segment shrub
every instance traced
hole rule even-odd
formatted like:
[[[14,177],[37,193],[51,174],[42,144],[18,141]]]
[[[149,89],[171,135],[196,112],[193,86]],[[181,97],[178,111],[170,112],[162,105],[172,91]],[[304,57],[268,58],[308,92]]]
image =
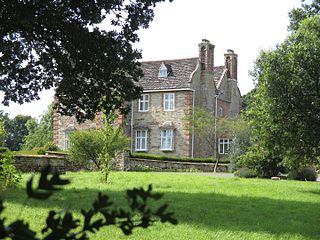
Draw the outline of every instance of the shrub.
[[[44,147],[45,151],[60,151],[59,147],[52,142],[48,142]]]
[[[107,182],[109,174],[112,168],[112,162],[116,157],[117,154],[127,149],[130,143],[130,139],[126,136],[121,126],[114,126],[113,122],[117,119],[117,115],[113,112],[110,112],[108,115],[104,114],[104,127],[100,131],[102,135],[103,148],[99,153],[99,160],[101,165],[100,169],[104,175],[104,181]]]
[[[253,178],[257,177],[257,175],[255,171],[251,169],[247,168],[243,167],[245,168],[241,168],[234,173],[234,175],[239,177],[242,178]]]
[[[70,138],[71,144],[70,153],[71,157],[71,161],[79,163],[83,165],[84,167],[89,168],[93,162],[97,168],[100,169],[99,153],[101,153],[103,146],[103,136],[100,130],[85,130],[83,131],[76,131],[71,134]]]
[[[90,168],[93,162],[97,168],[103,173],[105,182],[107,182],[108,176],[111,170],[112,166],[112,161],[118,153],[128,148],[130,143],[129,138],[125,135],[123,130],[121,126],[114,126],[113,122],[114,123],[117,118],[117,114],[110,112],[108,116],[104,115],[104,127],[98,130],[93,130],[77,131],[72,133],[70,138],[71,142],[71,146],[70,150],[71,160],[75,162],[79,162],[85,166]]]
[[[36,154],[41,155],[45,155],[46,149],[43,147],[37,147],[39,148],[34,148],[34,149],[36,153]]]
[[[12,186],[15,186],[19,181],[21,177],[18,173],[14,165],[13,154],[9,151],[5,151],[7,152],[4,152],[0,160],[0,190],[2,190]]]
[[[6,152],[10,150],[6,147],[0,147],[0,156]]]
[[[273,157],[268,150],[267,151],[264,147],[257,145],[252,145],[245,154],[243,154],[240,158],[239,163],[238,161],[239,166],[247,168],[252,169],[256,172],[257,176],[260,177],[270,178],[270,177],[278,175],[281,169],[282,169],[281,160],[280,158]]]
[[[296,180],[309,181],[316,181],[318,176],[318,175],[315,169],[311,167],[307,167],[300,170],[299,171],[295,170],[290,171],[288,175],[288,179]]]

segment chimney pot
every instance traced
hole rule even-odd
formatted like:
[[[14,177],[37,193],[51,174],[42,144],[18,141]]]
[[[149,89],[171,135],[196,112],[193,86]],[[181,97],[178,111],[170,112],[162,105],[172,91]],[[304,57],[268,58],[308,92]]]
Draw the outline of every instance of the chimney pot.
[[[199,60],[201,64],[201,69],[206,71],[207,72],[213,73],[214,65],[214,45],[210,43],[210,41],[206,39],[202,39],[202,42],[198,44],[199,48]]]
[[[234,53],[234,51],[230,49],[227,49],[227,53],[225,55],[224,53],[225,59],[225,66],[227,69],[228,70],[227,75],[228,78],[235,79],[237,80],[237,67],[238,57],[236,53]]]

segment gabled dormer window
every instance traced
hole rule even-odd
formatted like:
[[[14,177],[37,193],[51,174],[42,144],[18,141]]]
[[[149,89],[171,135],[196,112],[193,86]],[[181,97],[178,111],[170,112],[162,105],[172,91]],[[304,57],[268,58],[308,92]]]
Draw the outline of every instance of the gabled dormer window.
[[[167,66],[163,63],[160,65],[159,72],[158,76],[161,77],[168,77],[168,70]]]

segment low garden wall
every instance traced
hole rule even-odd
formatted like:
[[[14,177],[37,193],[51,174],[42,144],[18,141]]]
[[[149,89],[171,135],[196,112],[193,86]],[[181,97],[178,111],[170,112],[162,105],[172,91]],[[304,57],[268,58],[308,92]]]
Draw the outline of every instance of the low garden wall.
[[[189,171],[212,172],[214,171],[215,163],[184,162],[176,161],[155,160],[135,158],[130,158],[126,153],[118,155],[117,159],[113,165],[113,170],[128,171]],[[68,155],[56,155],[51,154],[47,155],[15,155],[15,165],[18,170],[24,172],[30,172],[39,171],[46,166],[50,165],[53,172],[58,172],[63,173],[67,171],[77,171],[83,169],[80,165],[75,164],[69,161]],[[218,172],[229,172],[230,170],[228,164],[219,164],[216,170]]]
[[[150,160],[134,158],[129,158],[129,157],[124,159],[124,170],[127,171],[146,171],[150,170],[169,171],[194,171],[209,172],[213,172],[214,170],[215,164],[213,163],[209,163],[187,162],[170,161],[158,160]],[[227,164],[218,164],[218,166],[216,170],[218,172],[229,172],[230,170],[228,166],[230,165]]]
[[[39,171],[43,168],[48,165],[50,165],[53,172],[65,172],[66,170],[66,159],[64,156],[44,155],[16,155],[15,158],[15,166],[19,171],[26,172],[30,172]]]
[[[67,155],[54,155],[50,154],[48,155],[16,155],[15,158],[15,165],[17,169],[18,170],[22,172],[34,172],[41,171],[41,169],[48,165],[50,165],[53,172],[58,172],[63,173],[67,171],[77,171],[83,168],[80,165],[70,162]]]

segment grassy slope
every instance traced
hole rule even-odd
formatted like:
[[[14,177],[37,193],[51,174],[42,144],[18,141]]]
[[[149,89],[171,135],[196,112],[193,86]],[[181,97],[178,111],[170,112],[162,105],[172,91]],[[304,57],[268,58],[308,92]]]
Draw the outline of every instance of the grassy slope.
[[[30,200],[24,210],[21,206],[26,200],[22,183],[17,189],[8,191],[4,194],[6,210],[5,215],[10,220],[19,216],[30,222],[33,229],[39,230],[44,226],[45,216],[50,208],[77,210],[89,207],[98,191],[108,192],[110,196],[114,199],[118,206],[125,205],[124,191],[129,188],[144,186],[145,188],[149,183],[153,184],[154,190],[165,193],[164,202],[170,203],[170,210],[174,211],[179,222],[177,226],[159,223],[147,230],[137,229],[132,236],[126,237],[116,228],[110,227],[96,234],[94,239],[214,239],[320,239],[319,215],[320,209],[320,184],[316,183],[291,181],[251,180],[234,178],[230,179],[191,175],[187,174],[117,172],[111,174],[110,183],[106,185],[101,182],[99,173],[83,173],[69,173],[65,176],[72,180],[72,184],[67,186],[66,190],[54,195],[49,201],[41,202]]]

